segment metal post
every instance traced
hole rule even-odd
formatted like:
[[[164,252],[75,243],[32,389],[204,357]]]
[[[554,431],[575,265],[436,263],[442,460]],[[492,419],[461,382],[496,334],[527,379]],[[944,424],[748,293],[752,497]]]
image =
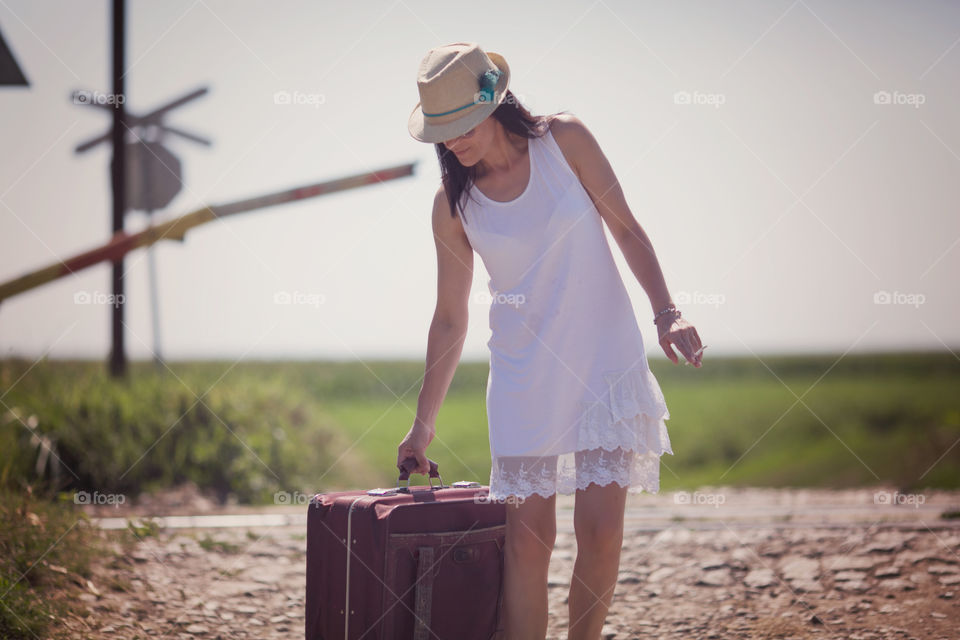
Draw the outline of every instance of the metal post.
[[[155,367],[159,370],[163,370],[163,359],[161,349],[161,335],[157,271],[155,255],[156,246],[152,245],[147,248],[148,269],[151,303],[151,310],[153,329],[153,346]],[[147,210],[148,227],[152,226],[152,210]]]
[[[114,103],[112,133],[112,161],[111,165],[112,187],[112,233],[124,230],[124,215],[126,207],[125,118],[124,61],[125,45],[125,0],[113,0],[112,14],[113,22],[113,50],[112,54],[113,90]],[[125,352],[123,326],[124,309],[123,256],[112,262],[112,278],[113,302],[111,306],[112,324],[112,346],[109,358],[109,370],[112,377],[125,377],[127,372],[127,361]]]

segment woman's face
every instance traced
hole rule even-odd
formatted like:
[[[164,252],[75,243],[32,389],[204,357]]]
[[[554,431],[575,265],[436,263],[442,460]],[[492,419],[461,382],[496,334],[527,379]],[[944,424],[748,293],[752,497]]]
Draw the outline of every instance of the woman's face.
[[[495,118],[488,117],[478,125],[461,136],[443,142],[447,149],[455,154],[461,165],[466,166],[472,166],[483,158],[493,139],[494,134]]]

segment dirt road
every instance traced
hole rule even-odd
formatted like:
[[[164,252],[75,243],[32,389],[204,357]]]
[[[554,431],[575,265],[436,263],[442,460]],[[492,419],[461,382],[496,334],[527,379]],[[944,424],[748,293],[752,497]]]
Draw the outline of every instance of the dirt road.
[[[630,495],[619,578],[603,637],[616,639],[693,638],[956,639],[960,624],[960,519],[941,519],[940,514],[960,508],[960,491],[902,495],[890,488],[844,491],[733,489],[718,486],[693,492]],[[98,592],[82,595],[93,614],[85,621],[74,621],[78,637],[129,638],[303,638],[305,506],[248,512],[232,518],[189,520],[167,520],[167,525],[203,528],[169,528],[144,539],[120,570],[99,569],[94,581]],[[552,557],[549,580],[550,613],[548,638],[565,638],[567,619],[566,599],[577,549],[572,524],[573,497],[558,499],[558,538]]]

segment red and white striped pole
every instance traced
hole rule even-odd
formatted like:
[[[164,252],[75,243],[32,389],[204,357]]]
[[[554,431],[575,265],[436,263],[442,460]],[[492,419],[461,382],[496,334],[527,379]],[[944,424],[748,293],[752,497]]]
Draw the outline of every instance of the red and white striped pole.
[[[402,177],[412,175],[415,162],[380,170],[308,185],[221,205],[213,205],[199,209],[133,234],[122,231],[116,233],[106,244],[68,259],[0,284],[0,301],[103,261],[117,261],[134,249],[147,246],[164,239],[183,241],[188,230],[218,218],[285,203],[298,201],[334,192],[375,184]]]

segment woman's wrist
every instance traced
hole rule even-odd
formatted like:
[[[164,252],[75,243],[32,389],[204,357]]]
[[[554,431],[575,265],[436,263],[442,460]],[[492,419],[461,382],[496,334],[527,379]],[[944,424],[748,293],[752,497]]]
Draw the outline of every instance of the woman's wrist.
[[[673,303],[671,303],[659,311],[654,315],[653,322],[658,327],[659,323],[665,319],[669,319],[671,322],[681,317],[681,313]]]
[[[430,423],[426,422],[419,418],[414,420],[414,428],[421,429],[429,433],[435,433],[435,424],[431,422]]]

